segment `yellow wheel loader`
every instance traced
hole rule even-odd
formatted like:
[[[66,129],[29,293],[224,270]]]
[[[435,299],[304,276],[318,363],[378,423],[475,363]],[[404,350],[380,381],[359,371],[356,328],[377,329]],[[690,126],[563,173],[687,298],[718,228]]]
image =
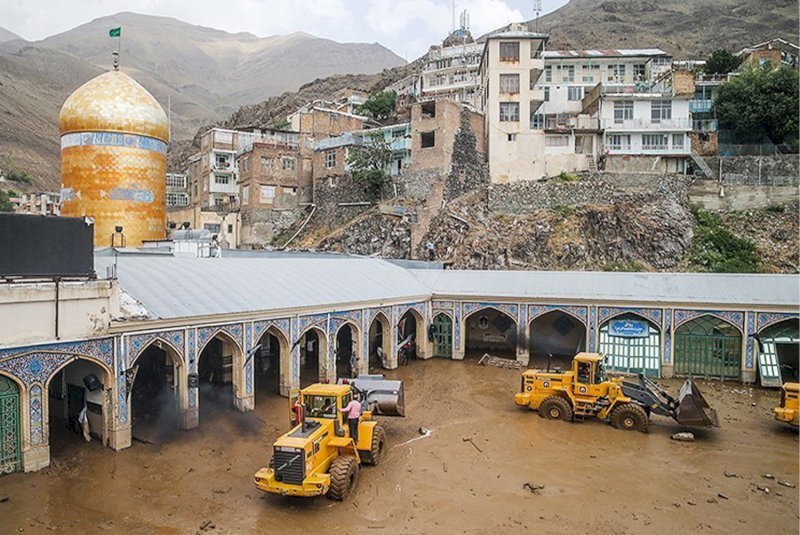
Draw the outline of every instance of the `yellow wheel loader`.
[[[259,469],[254,477],[256,487],[265,492],[285,495],[306,497],[324,495],[339,501],[346,499],[357,484],[360,464],[377,465],[384,454],[386,438],[384,429],[372,418],[376,415],[389,416],[404,416],[404,393],[402,381],[385,380],[382,375],[363,375],[356,379],[343,380],[341,384],[314,384],[302,390],[290,392],[290,410],[294,427],[275,441],[269,467]],[[361,403],[363,410],[359,419],[357,439],[351,436],[343,410],[353,398]]]
[[[627,382],[620,378],[608,378],[603,365],[604,356],[592,353],[580,353],[573,358],[572,370],[551,372],[532,369],[523,372],[520,392],[515,395],[515,404],[538,411],[542,418],[567,421],[582,420],[589,416],[594,416],[620,429],[647,432],[651,413],[671,417],[681,424],[689,426],[719,426],[717,414],[708,404],[690,378],[683,385],[677,399],[673,398],[655,382],[640,374],[637,382]]]
[[[782,386],[781,393],[780,405],[773,409],[773,416],[778,422],[783,422],[796,429],[800,426],[800,402],[799,398],[800,392],[800,383],[786,383]]]

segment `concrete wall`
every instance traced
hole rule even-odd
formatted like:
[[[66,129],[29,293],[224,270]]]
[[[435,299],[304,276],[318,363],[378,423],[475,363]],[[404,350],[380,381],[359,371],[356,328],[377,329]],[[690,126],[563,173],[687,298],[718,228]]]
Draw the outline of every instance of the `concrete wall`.
[[[754,185],[765,185],[788,185],[792,183],[796,185],[800,176],[800,157],[796,154],[780,154],[765,156],[736,156],[708,157],[704,158],[714,174],[714,178],[719,178],[720,166],[722,160],[721,170],[726,183],[739,183],[744,182]],[[770,181],[779,182],[776,184],[770,184]]]
[[[56,318],[55,283],[17,283],[0,285],[0,346],[24,344],[56,340]],[[59,289],[58,320],[58,338],[66,340],[87,338],[97,336],[107,332],[111,322],[110,303],[112,288],[116,283],[111,281],[88,281],[84,282],[61,282]]]
[[[759,209],[774,205],[791,204],[800,202],[800,195],[796,186],[723,186],[724,197],[720,195],[721,191],[720,183],[713,180],[697,180],[688,191],[690,205],[707,210],[733,211]]]
[[[686,158],[682,157],[650,156],[618,155],[606,155],[603,160],[603,169],[608,172],[615,173],[634,173],[638,174],[647,173],[659,174],[670,173],[680,173],[684,171]]]

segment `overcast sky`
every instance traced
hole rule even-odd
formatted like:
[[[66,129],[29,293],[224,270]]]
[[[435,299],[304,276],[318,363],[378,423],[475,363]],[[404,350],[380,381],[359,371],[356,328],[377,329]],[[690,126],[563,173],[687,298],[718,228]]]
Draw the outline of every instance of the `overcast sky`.
[[[70,29],[96,18],[124,11],[174,17],[190,23],[233,32],[246,31],[262,37],[301,31],[343,42],[379,42],[410,61],[424,53],[429,45],[444,39],[452,25],[452,0],[136,0],[0,0],[0,25],[28,40],[38,40]],[[533,0],[456,0],[456,11],[469,10],[472,31],[476,36],[504,24],[533,18]],[[565,4],[568,0],[542,0],[544,14]]]

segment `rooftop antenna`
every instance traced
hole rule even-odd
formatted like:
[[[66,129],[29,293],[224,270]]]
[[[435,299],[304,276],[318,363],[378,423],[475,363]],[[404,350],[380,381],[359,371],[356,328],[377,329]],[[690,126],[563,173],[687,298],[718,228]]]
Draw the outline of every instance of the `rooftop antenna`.
[[[457,30],[456,23],[456,0],[452,0],[452,19],[451,32],[455,32]]]
[[[542,10],[542,0],[533,0],[533,7],[535,14],[535,19],[534,28],[536,33],[539,33],[539,17]]]

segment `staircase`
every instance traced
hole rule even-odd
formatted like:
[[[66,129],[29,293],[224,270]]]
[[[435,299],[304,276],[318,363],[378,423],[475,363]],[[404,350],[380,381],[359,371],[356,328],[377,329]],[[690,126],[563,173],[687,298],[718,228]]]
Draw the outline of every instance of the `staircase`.
[[[691,157],[696,166],[701,170],[706,178],[713,178],[713,172],[703,158],[696,152],[692,150]]]
[[[575,404],[574,417],[574,421],[584,421],[586,416],[592,416],[595,412],[595,405],[593,400],[582,400],[576,397]]]
[[[598,170],[597,163],[593,155],[589,154],[590,155],[586,155],[588,165],[587,166],[588,170],[593,176],[598,174]]]
[[[411,225],[410,240],[410,258],[414,259],[419,257],[419,247],[423,238],[428,231],[432,220],[442,209],[444,194],[445,180],[439,180],[432,185],[431,191],[426,201],[425,207],[419,210],[417,216],[417,220]]]

